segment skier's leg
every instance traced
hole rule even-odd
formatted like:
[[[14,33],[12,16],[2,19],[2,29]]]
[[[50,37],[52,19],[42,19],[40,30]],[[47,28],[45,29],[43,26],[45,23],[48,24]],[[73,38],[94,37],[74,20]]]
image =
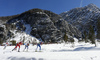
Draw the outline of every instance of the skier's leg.
[[[12,51],[16,49],[17,47],[16,45],[15,47]]]
[[[20,48],[19,47],[18,52],[20,52]]]
[[[27,52],[28,50],[28,46],[26,46],[27,48]]]
[[[36,52],[38,48],[38,43],[37,45]]]
[[[6,47],[5,45],[3,49],[7,48]]]
[[[40,43],[39,45],[40,49],[38,50],[42,50],[41,49]]]
[[[26,44],[25,47],[23,51],[25,51],[26,47]]]
[[[20,44],[19,47],[18,52],[20,52]]]

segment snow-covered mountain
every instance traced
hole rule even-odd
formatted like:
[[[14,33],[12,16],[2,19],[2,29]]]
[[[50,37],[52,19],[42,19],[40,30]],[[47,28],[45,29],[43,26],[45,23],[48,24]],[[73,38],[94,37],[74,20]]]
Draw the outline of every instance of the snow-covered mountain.
[[[22,33],[26,33],[25,34],[33,37],[34,36],[36,38],[45,42],[54,42],[63,41],[65,32],[67,34],[69,38],[74,37],[78,38],[82,37],[83,34],[80,34],[84,32],[84,31],[89,32],[89,29],[91,25],[94,28],[95,32],[95,33],[97,36],[97,38],[100,38],[100,34],[99,29],[100,31],[99,27],[100,23],[99,19],[100,21],[100,10],[97,6],[93,4],[90,4],[84,7],[76,8],[75,8],[69,11],[61,13],[62,14],[58,15],[50,11],[39,9],[32,9],[21,14],[7,17],[0,17],[0,21],[2,21],[1,25],[3,25],[6,27],[0,27],[2,28],[1,32],[4,32],[0,34],[0,35],[2,39],[0,40],[7,40],[10,36],[10,38],[14,37],[15,33],[13,32],[16,31],[16,33],[20,33],[20,36]]]
[[[70,24],[66,23],[68,22],[64,20],[61,16],[54,13],[50,11],[39,9],[34,9],[30,10],[16,16],[13,17],[15,18],[8,18],[11,20],[7,20],[7,23],[5,23],[6,29],[10,32],[9,36],[10,34],[10,38],[15,38],[14,36],[23,34],[24,33],[27,35],[36,37],[36,38],[45,42],[54,42],[63,41],[64,37],[64,34],[67,33],[69,37],[69,38],[73,38],[74,37],[79,38],[81,37],[81,33],[75,28]],[[19,40],[21,40],[20,38]]]
[[[70,24],[71,24],[77,28],[83,33],[85,31],[89,32],[87,31],[89,31],[89,27],[92,26],[94,28],[95,32],[97,35],[97,38],[100,38],[100,35],[98,35],[99,34],[100,34],[98,30],[97,26],[98,22],[96,22],[100,20],[100,10],[97,6],[93,4],[90,4],[84,7],[76,8],[75,8],[66,12],[61,13],[60,15]]]

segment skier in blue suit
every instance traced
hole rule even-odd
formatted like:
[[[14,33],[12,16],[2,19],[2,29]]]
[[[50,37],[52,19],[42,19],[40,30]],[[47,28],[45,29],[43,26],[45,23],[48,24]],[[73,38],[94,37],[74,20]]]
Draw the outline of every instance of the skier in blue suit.
[[[38,42],[40,43],[37,43],[37,45],[36,52],[38,48],[39,47],[40,52],[41,50],[41,46],[42,42]]]

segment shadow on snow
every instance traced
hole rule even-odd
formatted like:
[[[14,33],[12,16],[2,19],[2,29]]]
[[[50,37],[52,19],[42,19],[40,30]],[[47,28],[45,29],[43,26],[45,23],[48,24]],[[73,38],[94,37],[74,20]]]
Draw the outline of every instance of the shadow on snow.
[[[92,50],[100,50],[100,48],[92,47],[79,47],[73,50],[74,51],[81,51]]]
[[[30,58],[20,57],[22,58],[14,57],[9,57],[6,59],[10,60],[8,59],[13,60],[45,60],[42,58],[37,58],[39,59],[34,58]]]
[[[76,48],[73,50],[62,49],[60,50],[52,50],[52,52],[61,52],[74,51],[81,51],[94,50],[100,50],[100,48],[92,47],[80,47]]]

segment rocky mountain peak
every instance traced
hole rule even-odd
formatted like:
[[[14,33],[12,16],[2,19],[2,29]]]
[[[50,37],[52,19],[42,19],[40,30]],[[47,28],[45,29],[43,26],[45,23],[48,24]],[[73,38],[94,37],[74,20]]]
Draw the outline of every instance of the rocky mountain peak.
[[[91,3],[92,4],[88,4],[87,7],[92,7],[90,8],[97,7],[95,4]]]
[[[65,13],[63,13],[59,14],[69,23],[78,28],[78,30],[80,30],[82,32],[87,31],[88,33],[90,25],[93,26],[94,30],[97,31],[97,30],[96,26],[97,27],[96,23],[97,25],[97,21],[100,17],[100,10],[97,6],[93,4],[90,4],[84,7],[79,8],[75,8]],[[100,33],[99,32],[99,34],[100,34]]]
[[[85,9],[86,9],[90,11],[95,11],[96,12],[100,11],[100,9],[94,4],[92,3],[88,5],[82,8]]]

